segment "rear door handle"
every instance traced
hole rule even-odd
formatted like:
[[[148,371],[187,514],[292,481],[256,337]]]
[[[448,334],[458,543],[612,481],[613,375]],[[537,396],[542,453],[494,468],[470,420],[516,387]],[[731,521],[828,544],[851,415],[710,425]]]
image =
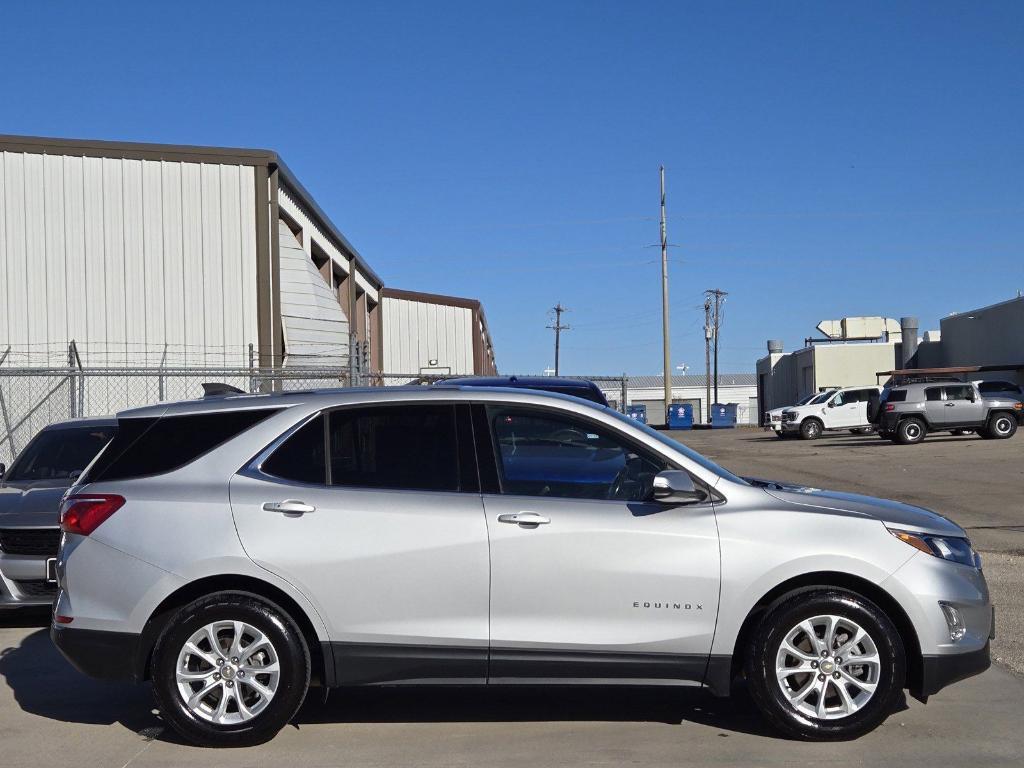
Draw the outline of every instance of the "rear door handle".
[[[265,511],[282,513],[288,515],[301,515],[307,513],[315,512],[315,506],[307,504],[301,500],[289,499],[278,502],[265,502],[261,507]]]
[[[526,512],[512,513],[498,515],[497,521],[503,523],[526,525],[538,525],[550,523],[550,519],[534,512]]]

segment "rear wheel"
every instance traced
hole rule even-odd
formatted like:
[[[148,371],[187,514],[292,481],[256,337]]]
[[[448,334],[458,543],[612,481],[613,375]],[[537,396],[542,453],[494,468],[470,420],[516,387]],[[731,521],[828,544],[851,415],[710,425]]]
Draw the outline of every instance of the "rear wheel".
[[[894,439],[900,444],[906,445],[919,443],[925,438],[927,431],[925,425],[920,419],[914,418],[908,418],[903,420],[898,424]]]
[[[246,746],[268,741],[292,718],[304,700],[310,682],[310,657],[304,638],[292,619],[276,606],[248,593],[220,593],[199,599],[184,607],[172,618],[154,648],[152,672],[155,699],[164,718],[183,738],[202,746]]]
[[[806,440],[818,439],[823,433],[823,425],[818,419],[812,418],[808,418],[801,423],[800,430],[801,437]]]
[[[746,669],[752,697],[764,716],[775,726],[796,737],[812,740],[833,740],[855,738],[875,728],[895,709],[906,677],[906,660],[902,640],[892,621],[874,603],[853,592],[827,588],[813,588],[785,596],[766,613],[750,649]]]
[[[1006,439],[1013,436],[1018,428],[1016,417],[1012,414],[1004,412],[999,412],[992,415],[989,420],[986,430],[987,436],[993,439]]]

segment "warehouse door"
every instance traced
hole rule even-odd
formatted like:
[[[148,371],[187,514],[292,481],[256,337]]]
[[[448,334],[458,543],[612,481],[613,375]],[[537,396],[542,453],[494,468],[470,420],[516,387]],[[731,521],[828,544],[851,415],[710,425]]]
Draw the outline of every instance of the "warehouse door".
[[[702,400],[699,398],[684,398],[672,400],[675,403],[690,404],[692,408],[693,423],[698,424],[703,423],[702,404]]]
[[[645,405],[647,410],[647,423],[652,426],[664,426],[666,423],[666,411],[663,398],[654,400],[633,400],[632,404]]]

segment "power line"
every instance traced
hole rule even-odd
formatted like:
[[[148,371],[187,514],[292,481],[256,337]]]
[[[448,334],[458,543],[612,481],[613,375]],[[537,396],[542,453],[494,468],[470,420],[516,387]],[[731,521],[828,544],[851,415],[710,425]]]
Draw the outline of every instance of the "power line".
[[[560,302],[551,310],[555,315],[554,325],[548,325],[547,328],[554,330],[555,336],[554,371],[555,376],[559,376],[560,350],[560,333],[564,330],[571,330],[570,326],[561,324],[561,318],[562,314],[569,311],[568,308],[562,306]]]

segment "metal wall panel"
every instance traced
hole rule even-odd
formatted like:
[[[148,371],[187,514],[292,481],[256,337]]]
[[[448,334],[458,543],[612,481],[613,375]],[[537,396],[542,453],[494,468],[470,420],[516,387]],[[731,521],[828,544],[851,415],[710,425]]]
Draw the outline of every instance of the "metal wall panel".
[[[450,368],[452,374],[468,375],[474,373],[472,322],[472,309],[385,296],[382,301],[383,367],[385,372],[415,374],[430,366],[430,360],[437,360],[437,366]]]
[[[0,301],[0,351],[10,345],[30,364],[66,363],[68,340],[76,339],[85,364],[158,363],[162,357],[167,364],[242,364],[248,360],[248,343],[257,344],[256,287],[255,177],[254,167],[33,153],[0,152]]]

